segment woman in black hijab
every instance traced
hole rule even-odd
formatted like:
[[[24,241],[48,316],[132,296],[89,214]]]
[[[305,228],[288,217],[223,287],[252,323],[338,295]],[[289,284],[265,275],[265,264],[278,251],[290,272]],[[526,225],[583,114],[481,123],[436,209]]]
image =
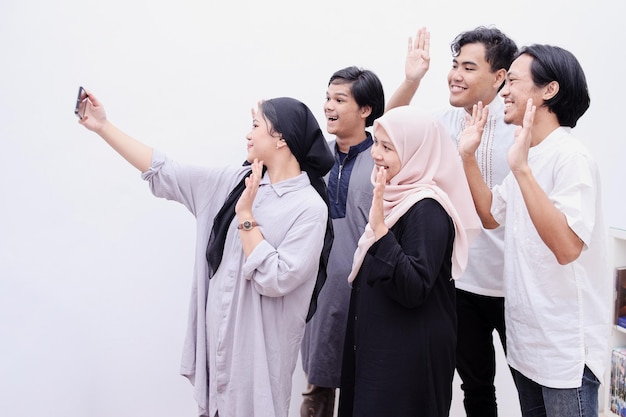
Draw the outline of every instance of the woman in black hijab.
[[[316,120],[306,105],[292,98],[282,97],[261,102],[259,111],[272,127],[272,133],[280,135],[289,148],[296,159],[302,171],[306,172],[312,185],[325,202],[329,206],[327,190],[323,177],[333,167],[334,159]],[[234,205],[238,200],[246,186],[244,181],[252,172],[251,170],[232,191],[215,219],[207,249],[207,260],[209,264],[209,279],[219,265],[223,254],[223,246],[228,224],[235,214]],[[320,265],[306,321],[310,320],[316,309],[318,294],[326,279],[326,267],[333,238],[332,222],[329,217],[327,221],[324,244],[320,258]],[[253,161],[247,160],[245,164],[249,164]]]
[[[333,156],[313,115],[303,103],[291,98],[278,98],[261,102],[257,111],[252,110],[253,128],[247,136],[247,164],[239,167],[221,168],[204,168],[177,163],[125,134],[108,121],[102,104],[88,91],[83,103],[86,112],[80,123],[100,136],[142,173],[156,196],[180,202],[197,218],[197,246],[188,330],[184,348],[182,372],[193,383],[200,416],[220,415],[288,417],[291,382],[306,321],[314,313],[316,297],[325,278],[325,264],[332,240],[332,230],[328,215],[327,195],[323,177],[333,165]]]

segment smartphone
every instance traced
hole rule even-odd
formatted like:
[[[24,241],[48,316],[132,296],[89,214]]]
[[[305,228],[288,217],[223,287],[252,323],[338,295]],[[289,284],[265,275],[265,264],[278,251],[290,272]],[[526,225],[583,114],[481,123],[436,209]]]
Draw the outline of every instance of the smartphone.
[[[77,117],[82,120],[84,116],[86,108],[87,102],[88,97],[86,92],[82,86],[80,86],[79,89],[77,98],[74,112]]]

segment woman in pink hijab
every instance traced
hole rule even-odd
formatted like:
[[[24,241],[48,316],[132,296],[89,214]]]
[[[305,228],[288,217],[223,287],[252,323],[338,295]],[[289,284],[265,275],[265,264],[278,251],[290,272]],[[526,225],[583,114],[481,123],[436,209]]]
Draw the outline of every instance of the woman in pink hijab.
[[[372,174],[374,196],[368,224],[355,252],[352,271],[348,279],[352,287],[344,354],[339,412],[340,417],[385,416],[438,417],[449,416],[455,363],[456,327],[455,279],[459,277],[466,265],[470,241],[480,233],[480,225],[457,151],[444,126],[431,116],[420,112],[410,105],[391,109],[374,123],[374,144],[371,151],[376,165]]]

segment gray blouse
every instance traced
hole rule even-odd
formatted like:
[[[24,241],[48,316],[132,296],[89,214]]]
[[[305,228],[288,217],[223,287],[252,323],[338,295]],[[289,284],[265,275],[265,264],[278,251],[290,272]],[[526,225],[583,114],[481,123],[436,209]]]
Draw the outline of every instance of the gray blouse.
[[[271,185],[267,173],[262,179],[253,206],[253,214],[265,239],[245,258],[242,247],[236,216],[227,233],[222,262],[212,279],[207,281],[206,248],[213,220],[229,193],[250,167],[212,168],[180,165],[154,150],[152,167],[141,176],[149,182],[153,195],[183,203],[196,218],[197,232],[195,262],[187,335],[184,346],[181,373],[193,383],[200,416],[214,416],[219,411],[220,415],[288,417],[293,372],[305,326],[305,320],[316,278],[325,231],[328,209],[311,184],[306,174]]]

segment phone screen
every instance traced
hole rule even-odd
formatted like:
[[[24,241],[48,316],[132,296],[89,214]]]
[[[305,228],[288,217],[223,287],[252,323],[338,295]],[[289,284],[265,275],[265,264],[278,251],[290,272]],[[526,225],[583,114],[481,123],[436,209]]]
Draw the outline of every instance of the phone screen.
[[[87,94],[83,87],[81,86],[80,85],[77,98],[74,112],[77,117],[82,120],[84,116],[87,102]]]

